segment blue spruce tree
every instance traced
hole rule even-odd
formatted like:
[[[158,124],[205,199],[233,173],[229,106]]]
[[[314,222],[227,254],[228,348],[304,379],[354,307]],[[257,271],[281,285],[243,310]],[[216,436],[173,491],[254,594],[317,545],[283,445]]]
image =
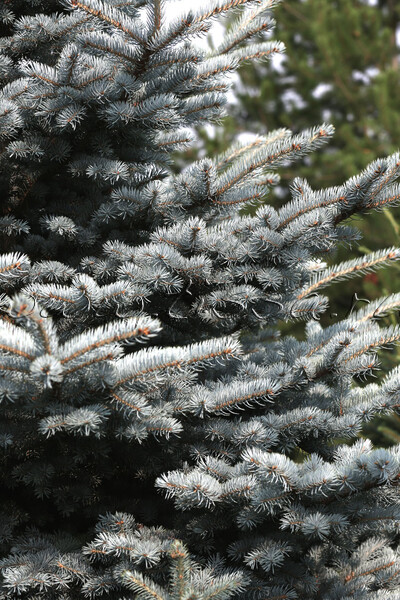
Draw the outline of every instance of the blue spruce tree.
[[[355,214],[399,203],[400,154],[377,160],[362,173],[338,187],[315,191],[300,178],[292,182],[292,201],[277,211],[266,202],[269,187],[279,180],[275,169],[320,147],[334,132],[326,123],[297,135],[282,129],[247,144],[237,144],[223,155],[201,160],[175,174],[173,154],[194,141],[196,125],[222,118],[231,73],[245,60],[266,59],[284,48],[270,38],[274,0],[217,0],[195,3],[182,18],[166,20],[170,3],[159,0],[5,0],[1,5],[0,78],[1,245],[0,266],[0,390],[2,599],[61,600],[88,598],[159,600],[399,600],[400,446],[385,451],[358,437],[361,426],[377,414],[398,411],[400,404],[400,368],[389,373],[380,387],[370,379],[378,365],[377,351],[399,341],[400,329],[380,325],[380,317],[400,307],[400,293],[352,309],[346,319],[322,328],[317,319],[329,306],[323,290],[335,282],[400,258],[400,249],[391,248],[328,268],[324,260],[339,245],[357,241],[357,233],[345,223]],[[238,12],[225,40],[209,54],[195,44],[215,19],[233,9]],[[305,321],[305,339],[279,335],[279,324]],[[240,209],[253,202],[259,206],[254,216],[241,216]]]

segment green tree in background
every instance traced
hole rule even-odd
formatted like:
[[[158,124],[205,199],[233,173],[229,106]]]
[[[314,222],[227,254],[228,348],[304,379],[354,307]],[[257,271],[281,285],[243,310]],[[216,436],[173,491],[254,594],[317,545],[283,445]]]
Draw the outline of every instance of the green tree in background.
[[[379,5],[370,5],[364,0],[284,0],[274,11],[276,19],[276,38],[283,41],[286,47],[285,57],[282,62],[247,63],[240,71],[241,83],[246,88],[241,94],[241,86],[236,86],[239,103],[224,122],[224,133],[220,133],[218,143],[226,146],[237,129],[265,132],[281,127],[300,129],[308,126],[313,119],[328,120],[334,124],[336,131],[328,152],[315,154],[303,161],[299,176],[306,177],[312,187],[325,187],[342,183],[344,179],[352,176],[371,160],[398,149],[400,137],[400,113],[398,109],[398,99],[400,94],[399,51],[396,41],[396,31],[400,23],[400,4],[394,0],[380,0]],[[282,181],[289,184],[298,173],[293,166],[282,173]]]
[[[240,69],[240,79],[234,89],[239,103],[233,105],[223,123],[211,138],[205,130],[202,136],[208,153],[227,148],[239,130],[264,133],[283,127],[298,131],[318,121],[329,120],[337,129],[327,151],[314,153],[304,158],[302,163],[280,170],[282,185],[277,188],[276,201],[278,205],[288,198],[290,184],[297,175],[306,178],[313,189],[338,185],[364,168],[370,161],[393,152],[400,147],[400,114],[399,107],[400,87],[399,50],[396,33],[400,26],[400,3],[395,0],[380,0],[374,4],[365,0],[285,0],[276,7],[274,14],[277,25],[273,35],[287,46],[284,59],[278,62],[247,63]],[[331,297],[331,312],[323,317],[324,326],[331,319],[343,318],[349,310],[348,298],[350,293],[357,308],[385,294],[399,291],[400,272],[397,265],[382,270],[377,274],[366,274],[364,278],[338,285]],[[363,232],[362,246],[351,251],[358,257],[379,248],[383,238],[389,244],[398,245],[400,238],[400,209],[357,217],[352,223]],[[377,444],[384,445],[400,441],[400,418],[372,421],[367,430]],[[399,355],[398,349],[381,358],[389,367],[397,363]],[[329,262],[347,259],[348,251],[342,247]],[[397,314],[387,319],[387,325],[400,322]]]

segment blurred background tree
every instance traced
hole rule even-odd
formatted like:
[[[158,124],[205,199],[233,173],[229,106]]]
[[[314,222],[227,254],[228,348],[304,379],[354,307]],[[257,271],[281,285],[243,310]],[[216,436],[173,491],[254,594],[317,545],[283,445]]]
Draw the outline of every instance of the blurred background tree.
[[[374,159],[388,155],[400,149],[400,65],[399,50],[400,28],[400,2],[395,0],[284,0],[273,10],[277,26],[273,36],[286,44],[286,54],[272,61],[247,64],[240,69],[228,115],[218,128],[200,131],[204,153],[211,156],[226,149],[239,132],[262,135],[282,126],[296,131],[327,121],[334,124],[336,133],[328,149],[308,155],[302,162],[280,169],[281,183],[267,200],[277,206],[288,200],[290,184],[295,177],[305,177],[314,189],[337,185],[359,172]],[[396,265],[358,279],[336,285],[330,292],[331,312],[323,320],[323,325],[329,325],[329,320],[342,318],[349,312],[349,297],[359,308],[365,303],[386,294],[400,291],[400,267]],[[359,256],[379,248],[383,243],[396,246],[400,244],[400,208],[367,215],[351,223],[362,231],[360,246],[351,248],[351,256]],[[400,442],[400,417],[377,419],[368,425],[368,433],[379,447]],[[398,348],[382,357],[385,367],[390,368],[399,363],[400,352]],[[342,248],[328,260],[332,264],[349,258],[349,248]],[[399,314],[386,318],[388,324],[399,323]],[[193,149],[187,158],[193,159]],[[210,38],[210,46],[216,41]]]

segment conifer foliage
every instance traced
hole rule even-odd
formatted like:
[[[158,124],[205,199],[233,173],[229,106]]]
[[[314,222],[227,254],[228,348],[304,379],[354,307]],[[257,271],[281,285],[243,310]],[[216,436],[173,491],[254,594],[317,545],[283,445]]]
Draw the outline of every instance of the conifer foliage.
[[[278,178],[275,169],[318,148],[334,133],[326,123],[295,136],[283,128],[248,144],[236,144],[223,155],[200,160],[176,175],[171,168],[173,152],[192,144],[195,125],[221,118],[229,84],[226,74],[246,60],[264,59],[284,49],[278,42],[257,38],[258,33],[272,28],[273,0],[215,0],[197,5],[177,20],[165,21],[169,3],[162,0],[67,0],[60,2],[7,0],[1,8],[2,30],[0,53],[1,218],[0,297],[1,498],[2,598],[52,599],[93,598],[157,600],[211,600],[240,599],[397,600],[399,593],[400,446],[384,451],[357,437],[362,424],[378,413],[397,411],[400,404],[400,369],[392,370],[380,387],[369,379],[378,365],[376,351],[400,340],[400,328],[380,326],[379,317],[400,306],[400,293],[378,300],[323,329],[317,321],[329,304],[322,290],[332,283],[399,259],[400,249],[391,248],[328,268],[322,260],[340,244],[356,241],[357,233],[343,222],[356,213],[397,204],[400,198],[400,154],[381,159],[339,187],[315,191],[301,178],[292,182],[292,200],[278,211],[263,203],[254,216],[240,216],[240,208],[265,197]],[[221,46],[208,55],[196,46],[196,37],[206,32],[215,17],[237,8],[237,17]],[[278,322],[305,321],[306,340],[279,335]]]

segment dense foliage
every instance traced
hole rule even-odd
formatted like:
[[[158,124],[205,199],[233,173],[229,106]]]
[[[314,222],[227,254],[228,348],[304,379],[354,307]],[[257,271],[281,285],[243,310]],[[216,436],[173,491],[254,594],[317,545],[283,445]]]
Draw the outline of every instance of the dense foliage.
[[[391,247],[329,267],[323,260],[340,244],[350,244],[360,236],[343,222],[358,213],[399,203],[400,155],[379,159],[342,185],[313,192],[306,181],[297,177],[291,188],[292,199],[278,211],[265,203],[251,216],[241,216],[240,209],[265,198],[278,179],[275,169],[318,148],[333,135],[333,126],[324,123],[295,135],[281,128],[248,144],[235,144],[224,154],[200,160],[174,175],[171,155],[192,142],[194,126],[222,117],[229,85],[225,74],[247,60],[267,58],[283,49],[278,41],[251,41],[254,35],[273,26],[269,11],[274,1],[214,0],[169,23],[164,20],[169,5],[161,0],[66,0],[61,3],[8,1],[1,9],[4,33],[0,43],[0,150],[2,195],[0,279],[4,293],[0,299],[1,496],[3,598],[58,599],[81,598],[207,600],[241,599],[396,600],[400,589],[398,557],[400,445],[384,451],[357,437],[363,424],[377,414],[394,412],[400,405],[400,369],[390,371],[380,386],[369,379],[378,366],[376,351],[400,340],[400,327],[379,325],[379,318],[400,306],[400,293],[384,297],[323,328],[318,321],[328,307],[328,298],[319,292],[332,283],[398,260],[400,249]],[[219,47],[207,55],[192,42],[207,30],[213,18],[237,7],[236,21]],[[280,323],[305,322],[306,340],[279,334]]]
[[[313,126],[316,122],[328,119],[335,127],[335,134],[326,151],[305,156],[299,163],[289,165],[280,172],[282,183],[267,201],[277,207],[290,197],[289,183],[297,176],[305,177],[313,189],[342,184],[346,178],[354,176],[372,160],[397,151],[400,137],[400,114],[398,110],[400,53],[397,31],[400,25],[400,5],[392,0],[334,0],[286,0],[275,7],[276,36],[285,43],[285,53],[272,62],[248,62],[240,67],[226,118],[217,127],[200,130],[207,155],[225,151],[240,132],[265,133],[276,128],[287,127],[296,131]],[[400,265],[396,264],[352,281],[337,285],[330,293],[330,310],[321,318],[324,325],[330,324],[332,314],[344,319],[353,304],[359,307],[367,302],[399,290]],[[361,245],[352,249],[352,256],[360,256],[379,249],[384,238],[387,245],[400,245],[400,209],[387,209],[360,215],[352,222],[363,234]],[[380,447],[400,442],[400,420],[398,416],[388,416],[375,419],[362,430]],[[400,361],[400,348],[380,356],[385,369],[392,368]],[[330,265],[347,258],[348,249],[338,247],[336,255],[327,260]],[[386,320],[387,325],[400,323],[398,314],[392,313]],[[196,156],[198,144],[184,153],[190,161]],[[268,38],[268,31],[261,34]]]

